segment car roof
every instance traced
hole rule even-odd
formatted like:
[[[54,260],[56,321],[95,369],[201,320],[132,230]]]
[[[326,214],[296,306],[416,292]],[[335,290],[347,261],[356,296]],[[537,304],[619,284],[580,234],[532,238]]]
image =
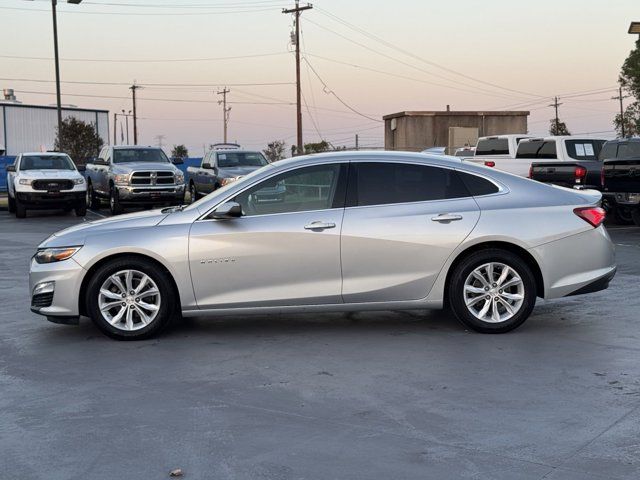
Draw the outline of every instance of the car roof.
[[[630,137],[626,138],[620,138],[608,140],[607,143],[613,143],[632,142],[640,142],[640,137]]]
[[[532,138],[533,136],[529,134],[503,134],[501,135],[491,135],[479,137],[478,141],[479,140],[494,139],[500,139],[521,138]]]
[[[160,147],[147,145],[112,145],[114,146],[110,146],[114,149],[149,149],[162,150]]]
[[[23,156],[40,156],[44,155],[51,156],[67,156],[69,155],[63,152],[24,152],[20,154]]]

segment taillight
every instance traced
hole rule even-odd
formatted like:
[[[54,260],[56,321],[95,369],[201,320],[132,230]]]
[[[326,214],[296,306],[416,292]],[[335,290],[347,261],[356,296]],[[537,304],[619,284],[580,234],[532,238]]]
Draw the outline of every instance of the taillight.
[[[587,174],[587,170],[586,168],[581,166],[577,166],[574,170],[575,183],[579,183],[583,181],[585,178]]]
[[[597,228],[605,221],[606,213],[604,209],[600,207],[582,207],[574,209],[574,213],[581,218],[593,226]]]
[[[533,179],[533,166],[530,166],[528,176],[529,179]]]
[[[493,161],[485,161],[484,164],[485,166],[490,167],[495,167],[495,162]]]

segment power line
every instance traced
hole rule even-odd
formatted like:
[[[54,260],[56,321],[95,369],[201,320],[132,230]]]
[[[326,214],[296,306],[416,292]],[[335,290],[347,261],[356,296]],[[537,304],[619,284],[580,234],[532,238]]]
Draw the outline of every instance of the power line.
[[[220,82],[213,84],[189,84],[167,83],[149,83],[143,82],[139,84],[148,87],[160,86],[167,87],[205,87],[214,88],[222,84],[230,86],[273,86],[292,85],[294,82],[273,82],[251,83],[238,83]],[[61,83],[87,85],[99,85],[122,86],[129,86],[129,82],[110,82],[88,81],[70,81],[61,81]],[[16,81],[38,83],[54,83],[53,80],[20,78],[0,78],[3,81]]]
[[[115,63],[164,63],[187,62],[197,62],[218,61],[267,57],[284,55],[288,55],[290,52],[273,52],[275,53],[255,54],[233,56],[217,57],[193,58],[179,58],[157,59],[107,59],[85,58],[63,58],[59,61],[74,62]],[[1,58],[24,60],[30,60],[49,61],[54,59],[51,57],[21,56],[11,55],[0,55]]]
[[[130,12],[104,11],[70,10],[60,10],[60,13],[69,14],[92,15],[131,16],[191,16],[214,15],[239,14],[266,12],[273,12],[273,8],[256,8],[252,9],[222,11],[178,12],[169,12],[165,13],[157,12]],[[17,11],[34,12],[43,12],[50,13],[49,9],[41,9],[17,7],[0,6],[0,9]]]

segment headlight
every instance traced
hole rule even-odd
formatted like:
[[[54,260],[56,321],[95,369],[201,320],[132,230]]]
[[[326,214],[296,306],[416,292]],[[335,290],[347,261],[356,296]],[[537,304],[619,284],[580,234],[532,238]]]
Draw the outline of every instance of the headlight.
[[[242,177],[239,176],[235,177],[223,178],[220,183],[221,183],[221,186],[225,186],[238,180]]]
[[[177,172],[179,173],[175,173],[175,181],[177,184],[182,183],[184,183],[184,174],[181,172]]]
[[[28,179],[19,179],[19,184],[22,185],[31,185],[32,180]]]
[[[129,175],[127,174],[116,174],[114,177],[114,183],[118,185],[127,185],[129,182]]]
[[[76,185],[80,185],[84,184],[84,178],[78,178],[74,180],[74,184]]]
[[[59,262],[70,258],[82,247],[63,247],[59,248],[47,248],[39,250],[35,255],[35,259],[37,263],[41,264]]]

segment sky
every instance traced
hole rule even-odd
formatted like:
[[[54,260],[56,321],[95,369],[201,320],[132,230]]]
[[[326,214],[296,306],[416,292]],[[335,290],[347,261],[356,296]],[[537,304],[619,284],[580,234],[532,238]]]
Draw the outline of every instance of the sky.
[[[626,33],[630,22],[640,20],[638,0],[537,0],[533,2],[497,0],[474,1],[384,0],[318,0],[302,16],[302,54],[303,126],[305,143],[326,139],[336,146],[353,147],[356,133],[361,147],[383,147],[383,115],[406,110],[463,110],[530,110],[529,133],[546,134],[552,113],[553,96],[560,96],[560,116],[571,132],[613,138],[612,120],[620,105],[615,100],[618,73],[636,38]],[[158,145],[160,135],[163,146],[186,144],[192,156],[199,156],[209,144],[222,141],[223,112],[216,92],[226,86],[230,89],[229,141],[236,141],[247,148],[263,148],[273,139],[295,144],[295,60],[291,43],[292,17],[281,10],[294,4],[291,0],[86,0],[75,6],[59,0],[58,21],[62,82],[62,103],[117,112],[131,109],[129,84],[138,83],[139,144]],[[47,0],[0,0],[0,88],[13,88],[22,103],[45,105],[55,103],[51,3]]]

